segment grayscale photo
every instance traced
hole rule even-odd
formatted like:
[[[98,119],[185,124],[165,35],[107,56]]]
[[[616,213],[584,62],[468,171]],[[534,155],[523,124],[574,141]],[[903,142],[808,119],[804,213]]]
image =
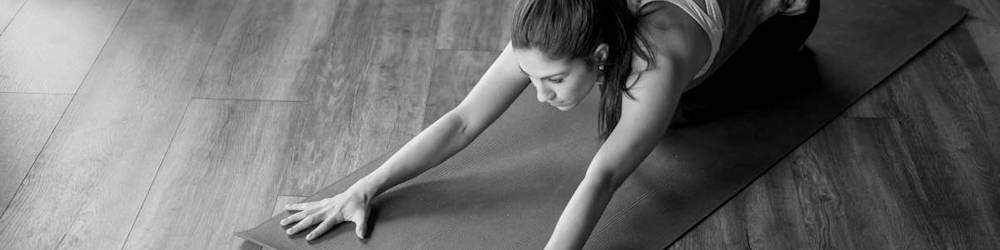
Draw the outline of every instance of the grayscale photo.
[[[552,249],[1000,249],[1000,1],[990,0],[0,0],[0,250],[68,249]]]

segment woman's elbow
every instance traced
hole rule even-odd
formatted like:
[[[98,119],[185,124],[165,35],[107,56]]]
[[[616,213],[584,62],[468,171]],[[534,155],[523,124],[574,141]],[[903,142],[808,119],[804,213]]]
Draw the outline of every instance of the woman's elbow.
[[[585,175],[583,183],[589,185],[602,191],[613,193],[624,183],[630,173],[624,170],[607,167],[596,167],[588,169]]]

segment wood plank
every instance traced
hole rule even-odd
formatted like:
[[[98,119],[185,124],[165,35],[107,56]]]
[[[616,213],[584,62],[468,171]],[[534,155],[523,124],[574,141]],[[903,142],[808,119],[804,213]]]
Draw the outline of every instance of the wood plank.
[[[809,249],[807,233],[800,209],[798,192],[795,188],[795,182],[792,168],[796,165],[802,164],[803,149],[801,148],[793,152],[736,196],[695,227],[671,246],[671,249]]]
[[[422,118],[429,81],[434,62],[435,2],[424,0],[387,0],[378,8],[376,17],[363,16],[347,22],[368,23],[376,19],[373,30],[342,30],[350,36],[374,37],[374,41],[352,40],[345,42],[348,47],[332,48],[338,54],[350,54],[341,60],[348,60],[343,65],[309,69],[307,78],[316,90],[310,91],[312,105],[296,118],[297,138],[295,163],[289,167],[281,195],[309,195],[348,174],[376,156],[401,145],[418,133],[422,127]],[[363,13],[373,11],[373,6],[352,5],[349,9],[344,7],[344,12],[353,11]],[[358,47],[372,49],[366,53],[347,51]],[[331,60],[324,54],[319,54],[319,60]],[[310,67],[325,67],[325,62]]]
[[[3,35],[3,32],[17,13],[23,6],[28,0],[0,0],[0,35]]]
[[[672,250],[699,249],[741,249],[750,250],[747,244],[745,232],[737,230],[743,229],[744,225],[731,225],[730,223],[742,222],[731,218],[737,218],[736,214],[737,210],[728,205],[719,210],[715,211],[713,215],[700,222],[697,226],[693,228],[681,238],[667,247]]]
[[[923,179],[927,178],[911,159],[907,146],[903,141],[900,126],[894,119],[842,118],[835,121],[732,200],[673,246],[672,249],[698,249],[719,244],[710,242],[714,239],[724,239],[727,248],[762,249],[823,249],[828,248],[887,249],[904,248],[933,249],[973,247],[983,248],[989,245],[962,245],[943,237],[934,222],[934,207],[948,205],[955,200],[942,197],[929,197],[927,187],[923,186]]]
[[[230,249],[239,247],[245,241],[232,236],[232,232],[254,226],[255,222],[273,216],[273,204],[284,167],[289,163],[288,144],[290,138],[289,119],[291,112],[299,103],[290,102],[223,101],[195,99],[191,103],[141,209],[124,248],[129,249]]]
[[[0,92],[65,93],[75,93],[131,0],[34,0],[26,2],[0,37]]]
[[[305,100],[307,94],[298,91],[300,82],[295,81],[296,74],[310,54],[313,46],[321,45],[315,41],[324,30],[329,28],[338,1],[312,0],[274,1],[268,0],[250,0],[236,6],[217,45],[196,93],[198,97],[274,100]]]
[[[743,212],[748,198],[746,198],[748,191],[743,191],[740,195],[735,197],[717,210],[713,212],[711,216],[705,218],[676,241],[666,247],[672,250],[699,249],[743,249],[750,250],[748,238],[748,228],[746,216]],[[768,172],[771,173],[778,171],[777,167]],[[760,185],[755,184],[747,188],[753,188]]]
[[[993,0],[952,0],[957,4],[969,9],[969,14],[962,26],[969,30],[974,41],[992,74],[994,81],[1000,87],[1000,41],[1000,10],[1000,2]]]
[[[0,216],[6,209],[10,201],[35,160],[72,97],[68,95],[26,94],[0,93],[0,147]]]
[[[296,131],[293,143],[293,162],[286,171],[279,195],[309,195],[319,187],[338,179],[349,171],[342,160],[345,150],[340,146],[352,115],[353,104],[358,90],[360,83],[364,78],[363,72],[371,57],[374,36],[372,26],[380,20],[377,14],[382,1],[356,0],[341,0],[334,13],[329,14],[335,16],[318,35],[320,38],[303,69],[295,80],[309,101],[293,115],[293,127]]]
[[[955,129],[956,136],[971,140],[983,150],[970,154],[982,158],[981,162],[997,162],[1000,158],[1000,127],[995,126],[1000,120],[1000,113],[994,111],[1000,110],[1000,90],[990,72],[989,65],[978,51],[969,31],[960,26],[951,31],[927,49],[909,65],[900,69],[880,87],[875,89],[844,114],[849,116],[864,117],[899,117],[905,126],[910,121],[924,120],[930,124],[939,124],[924,128],[927,133],[937,133],[938,127]],[[951,123],[960,124],[956,128]]]
[[[1000,165],[1000,127],[996,126],[1000,121],[1000,91],[987,69],[988,65],[977,51],[968,31],[960,27],[954,30],[924,52],[920,60],[916,60],[898,72],[899,82],[885,86],[875,92],[881,100],[870,105],[853,109],[850,114],[865,113],[899,118],[909,143],[921,152],[920,158],[928,158],[918,163],[948,169],[971,175],[960,178],[973,178],[975,181],[958,183],[971,194],[991,197],[979,204],[976,212],[994,222],[984,230],[992,232],[1000,228],[1000,222],[994,212],[1000,205],[1000,192],[995,187],[1000,185],[1000,180],[995,173]]]
[[[360,115],[352,116],[350,125],[356,150],[348,163],[355,169],[384,153],[397,148],[410,140],[422,130],[423,117],[429,83],[435,60],[435,36],[437,29],[436,0],[384,0],[379,15],[381,20],[376,27],[376,37],[372,58],[364,73],[366,75],[357,93],[364,98],[356,99],[353,112]]]
[[[956,4],[960,5],[969,9],[971,16],[978,18],[983,18],[987,20],[994,21],[1000,21],[1000,2],[989,0],[953,0]]]
[[[805,226],[810,235],[809,241],[812,247],[876,248],[881,249],[907,247],[931,249],[939,249],[951,243],[937,237],[938,233],[929,220],[932,205],[948,203],[948,199],[927,199],[925,188],[920,181],[921,175],[911,160],[908,149],[901,139],[900,129],[894,120],[878,119],[849,119],[829,127],[803,148],[806,155],[793,169],[801,203]]]
[[[1000,176],[996,174],[1000,165],[1000,127],[995,126],[1000,122],[1000,92],[984,67],[979,54],[968,52],[970,40],[960,32],[955,36],[944,37],[938,46],[931,46],[926,55],[935,59],[916,62],[907,74],[910,80],[888,88],[896,106],[902,131],[906,134],[904,141],[911,150],[917,168],[925,171],[922,175],[935,177],[923,181],[930,200],[954,200],[947,205],[937,206],[929,213],[934,215],[932,222],[946,241],[954,246],[978,248],[986,246],[1000,247],[1000,214],[995,213],[1000,210]]]
[[[0,249],[49,249],[59,247],[74,249],[102,249],[121,248],[181,118],[232,6],[229,1],[219,0],[178,1],[136,0],[130,6],[74,99],[6,212],[0,220]]]
[[[886,211],[885,207],[906,213],[910,225],[895,229],[880,229],[898,239],[907,238],[896,246],[924,246],[919,248],[995,248],[999,245],[993,233],[998,226],[995,215],[999,180],[995,178],[998,165],[994,163],[996,147],[987,144],[996,141],[996,128],[984,124],[996,124],[995,100],[1000,97],[981,57],[967,31],[961,28],[952,31],[870,93],[845,114],[851,116],[878,117],[898,117],[900,122],[877,126],[879,143],[913,149],[915,162],[901,159],[894,160],[900,151],[884,148],[863,154],[862,159],[877,163],[876,157],[884,157],[885,167],[905,162],[902,169],[893,169],[894,173],[867,174],[845,180],[866,180],[873,184],[883,185],[878,191],[890,190],[897,194],[885,193],[870,196],[873,200],[863,200],[842,198],[839,202],[853,206],[872,207],[871,211]],[[803,180],[812,180],[821,186],[829,184],[830,180],[811,178],[816,170],[832,161],[851,168],[859,163],[837,159],[845,157],[841,154],[811,152],[812,156],[802,157],[815,143],[810,142],[791,155],[790,159],[799,159],[794,166]],[[701,241],[714,238],[740,238],[743,234],[740,230],[720,231],[719,226],[701,226],[679,243],[699,247],[712,245]],[[815,189],[815,204],[833,202],[830,189]],[[842,136],[838,139],[826,137],[822,138],[832,144],[850,143],[852,136]],[[717,212],[714,219],[734,223],[738,218]],[[834,232],[837,225],[825,227],[818,223],[812,227]],[[888,200],[909,205],[880,206]],[[820,222],[826,217],[812,215],[810,221]],[[883,176],[884,181],[870,181],[871,176]],[[780,241],[796,241],[801,239],[776,238]],[[817,231],[811,230],[809,239],[822,239],[812,235]],[[737,198],[729,207],[737,207],[740,202]],[[813,245],[790,248],[815,248],[820,246]],[[837,239],[829,239],[829,243],[838,243]],[[834,169],[843,169],[839,166],[828,166]],[[746,191],[739,196],[751,196]],[[855,239],[868,236],[850,236]],[[764,176],[761,181],[774,177]],[[816,211],[814,207],[803,211]],[[890,131],[899,135],[884,133]]]
[[[456,0],[445,0],[440,3],[440,17],[438,27],[436,48],[441,49],[476,50],[501,51],[510,39],[510,27],[516,1],[502,0],[484,0],[478,1]]]
[[[795,183],[794,173],[788,165],[794,165],[800,158],[795,157],[796,153],[794,152],[779,163],[776,167],[764,175],[768,178],[760,179],[742,193],[746,193],[743,206],[733,206],[741,212],[736,215],[744,217],[746,227],[741,230],[746,239],[745,245],[752,249],[801,249],[808,248],[807,240],[807,225],[801,223],[803,219],[800,204],[799,192],[793,188],[785,188],[790,186],[794,187]]]
[[[923,241],[923,248],[992,248],[998,246],[995,230],[999,225],[996,219],[999,180],[996,176],[997,128],[988,124],[997,124],[997,100],[1000,95],[983,61],[967,31],[959,28],[952,31],[870,93],[844,115],[851,116],[876,117],[896,117],[900,123],[876,126],[880,143],[907,148],[915,160],[897,173],[881,173],[874,175],[863,175],[845,180],[866,180],[874,184],[891,186],[897,195],[882,194],[883,200],[840,199],[841,203],[856,206],[872,206],[872,211],[884,211],[884,207],[875,207],[892,199],[914,205],[900,206],[910,210],[910,226],[893,229],[882,229],[902,242],[899,246],[917,243],[905,243],[917,240]],[[859,164],[845,159],[853,159],[833,152],[811,151],[812,156],[802,157],[815,142],[809,142],[788,158],[798,158],[794,167],[803,180],[811,180],[820,186],[831,185],[829,180],[810,178],[822,165],[834,163],[851,167]],[[885,148],[865,154],[860,158],[871,162],[877,156],[886,157],[887,167],[904,161],[894,156],[892,148]],[[831,189],[816,189],[815,204],[832,202]],[[842,136],[843,142],[828,136],[812,140],[826,140],[833,145],[850,143],[856,135]],[[823,227],[819,223],[815,226],[835,234],[839,225]],[[871,176],[897,176],[881,181],[867,180]],[[707,238],[703,236],[686,236],[685,243]],[[811,221],[818,222],[827,217],[811,216]],[[851,236],[853,242],[867,236]],[[830,244],[839,244],[837,239],[829,239]],[[900,135],[887,136],[886,130]],[[907,187],[895,180],[906,181]],[[703,232],[717,229],[697,229]]]
[[[422,128],[426,128],[460,103],[485,72],[499,53],[486,51],[444,50],[438,50],[435,59],[434,67],[430,82],[424,111]]]

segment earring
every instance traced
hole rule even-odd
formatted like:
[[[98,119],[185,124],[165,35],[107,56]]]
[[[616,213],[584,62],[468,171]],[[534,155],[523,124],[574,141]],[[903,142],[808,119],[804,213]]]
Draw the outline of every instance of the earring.
[[[604,69],[604,65],[602,64],[600,65],[598,65],[598,69],[599,71],[603,71]]]

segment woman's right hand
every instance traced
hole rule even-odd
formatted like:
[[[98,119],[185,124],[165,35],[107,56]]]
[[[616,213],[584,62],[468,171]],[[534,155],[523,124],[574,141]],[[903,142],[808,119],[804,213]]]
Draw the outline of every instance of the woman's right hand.
[[[285,232],[289,235],[295,234],[304,229],[319,222],[319,225],[306,236],[306,240],[312,240],[317,238],[334,226],[346,221],[352,221],[356,226],[356,234],[360,239],[364,239],[367,226],[368,215],[370,210],[369,199],[366,194],[351,192],[345,192],[335,196],[317,201],[286,205],[285,210],[301,210],[301,211],[283,219],[279,222],[283,226],[296,222],[299,222]]]

